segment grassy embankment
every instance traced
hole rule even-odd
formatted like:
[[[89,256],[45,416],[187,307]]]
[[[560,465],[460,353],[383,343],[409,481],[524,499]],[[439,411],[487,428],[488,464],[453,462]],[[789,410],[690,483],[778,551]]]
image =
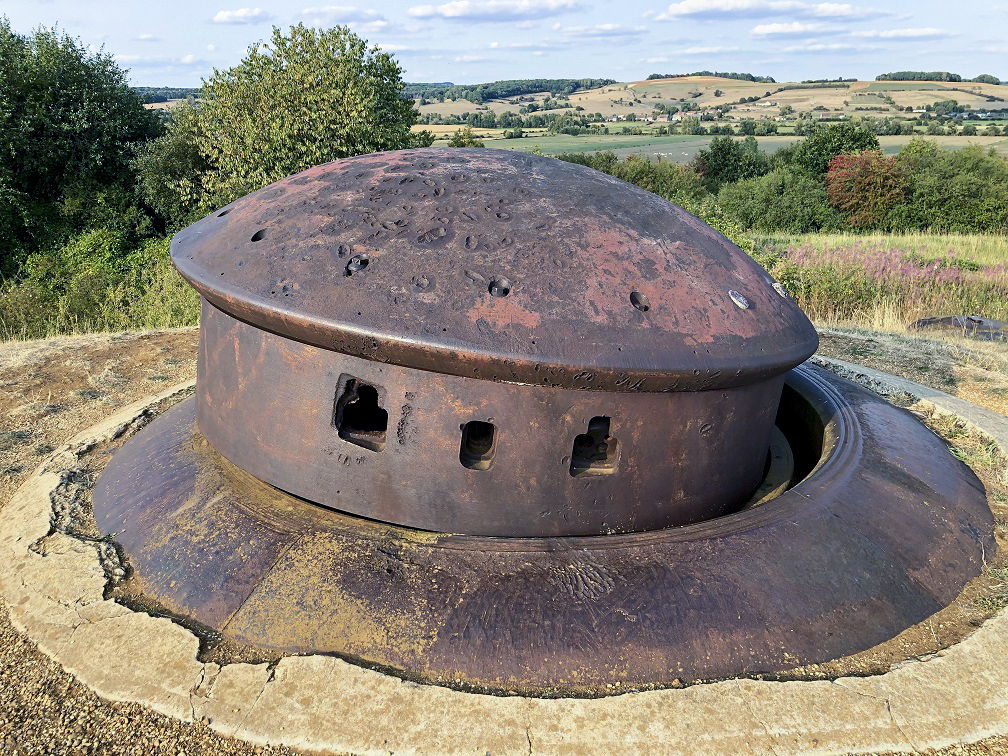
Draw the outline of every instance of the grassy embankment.
[[[845,325],[879,330],[900,331],[919,318],[931,315],[977,314],[999,320],[1008,320],[1008,236],[975,234],[968,235],[912,233],[900,235],[872,234],[817,234],[754,239],[754,257],[788,288],[789,292],[816,323],[823,325]]]
[[[0,340],[19,340],[71,334],[167,328],[195,325],[198,321],[199,299],[195,292],[179,275],[169,261],[168,238],[152,241],[130,258],[110,264],[99,255],[87,260],[95,250],[84,248],[78,258],[71,257],[40,255],[33,270],[21,281],[0,281]]]

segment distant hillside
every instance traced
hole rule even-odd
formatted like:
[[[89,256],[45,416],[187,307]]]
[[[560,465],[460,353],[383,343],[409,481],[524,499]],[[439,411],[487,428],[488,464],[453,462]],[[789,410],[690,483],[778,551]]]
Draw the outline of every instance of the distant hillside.
[[[415,99],[436,99],[442,101],[446,99],[456,100],[461,99],[480,104],[488,100],[501,99],[544,92],[549,92],[553,98],[567,95],[580,90],[593,89],[617,82],[613,79],[582,78],[584,79],[536,79],[506,80],[474,85],[432,84],[407,84],[404,90],[404,94]]]
[[[168,87],[149,87],[135,86],[131,89],[137,93],[141,100],[146,104],[165,102],[172,100],[190,98],[188,97],[198,98],[201,92],[201,88]]]
[[[677,74],[659,74],[655,73],[648,76],[647,80],[680,78],[695,77],[712,77],[739,80],[760,83],[777,83],[773,77],[765,76],[756,76],[748,73],[724,72],[698,71],[700,72]]]

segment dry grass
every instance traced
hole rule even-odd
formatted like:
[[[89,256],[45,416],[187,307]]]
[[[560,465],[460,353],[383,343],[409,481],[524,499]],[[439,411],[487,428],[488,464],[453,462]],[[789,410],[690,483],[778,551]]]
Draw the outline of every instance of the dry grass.
[[[809,245],[818,249],[872,245],[884,245],[919,254],[926,259],[953,258],[990,266],[1008,262],[1008,236],[991,234],[949,234],[918,232],[909,232],[900,234],[886,234],[882,233],[864,234],[843,233],[795,235],[775,237],[786,244]]]

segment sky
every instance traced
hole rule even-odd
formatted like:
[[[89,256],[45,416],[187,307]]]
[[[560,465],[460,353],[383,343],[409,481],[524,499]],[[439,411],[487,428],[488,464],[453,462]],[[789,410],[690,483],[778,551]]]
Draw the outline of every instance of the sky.
[[[403,67],[406,82],[480,83],[502,79],[595,77],[629,81],[644,79],[651,73],[683,73],[701,70],[746,72],[786,81],[836,77],[868,79],[893,70],[947,70],[969,78],[985,72],[1008,80],[1008,0],[993,4],[966,0],[919,0],[913,3],[865,1],[857,4],[800,0],[579,0],[340,0],[337,6],[321,0],[238,0],[99,2],[92,0],[0,0],[0,11],[18,33],[56,25],[89,46],[113,54],[135,86],[198,86],[215,71],[238,65],[251,46],[270,37],[273,25],[285,29],[298,23],[323,27],[346,25],[369,42],[393,54]]]

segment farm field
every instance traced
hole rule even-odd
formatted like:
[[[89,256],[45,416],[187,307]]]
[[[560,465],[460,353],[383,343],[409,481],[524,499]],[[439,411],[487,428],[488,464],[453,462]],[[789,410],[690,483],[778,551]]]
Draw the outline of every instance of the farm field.
[[[646,155],[649,159],[688,163],[702,149],[708,146],[713,137],[709,135],[659,135],[646,133],[641,135],[618,134],[573,136],[564,134],[551,134],[545,129],[524,129],[526,136],[519,139],[504,139],[502,129],[485,129],[473,128],[473,134],[484,141],[485,146],[501,149],[529,152],[539,149],[543,154],[551,156],[567,152],[580,153],[611,150],[621,159],[633,154]],[[927,140],[936,142],[943,149],[955,150],[974,144],[993,149],[999,154],[1008,157],[1008,137],[958,136],[922,136]],[[802,138],[789,135],[757,137],[761,150],[771,153]],[[896,154],[915,137],[908,135],[884,136],[878,138],[883,151],[890,155]],[[448,140],[460,126],[414,126],[415,131],[426,129],[435,135],[437,140]]]

